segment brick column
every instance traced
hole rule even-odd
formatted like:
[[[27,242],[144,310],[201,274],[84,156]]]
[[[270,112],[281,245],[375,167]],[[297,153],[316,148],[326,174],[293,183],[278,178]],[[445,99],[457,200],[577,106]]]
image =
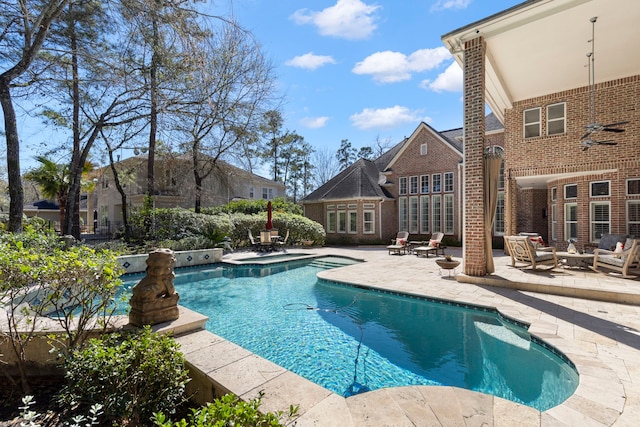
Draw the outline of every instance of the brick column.
[[[487,274],[484,250],[484,218],[483,157],[485,142],[485,45],[482,36],[465,42],[464,59],[464,193],[464,273],[471,276],[483,276]]]

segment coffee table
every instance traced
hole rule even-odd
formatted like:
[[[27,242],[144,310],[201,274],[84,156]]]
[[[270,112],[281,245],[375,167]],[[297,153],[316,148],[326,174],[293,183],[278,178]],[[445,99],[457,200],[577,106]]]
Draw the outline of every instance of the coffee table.
[[[563,251],[557,251],[556,255],[559,260],[564,260],[564,266],[569,267],[588,268],[593,264],[594,254],[586,253],[571,253]]]

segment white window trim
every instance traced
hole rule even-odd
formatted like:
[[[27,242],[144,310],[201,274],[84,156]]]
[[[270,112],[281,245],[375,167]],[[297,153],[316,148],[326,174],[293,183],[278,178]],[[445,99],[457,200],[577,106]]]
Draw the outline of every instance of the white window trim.
[[[564,101],[559,103],[551,104],[546,106],[547,130],[547,136],[552,136],[565,134],[567,129],[566,124],[566,104]],[[563,105],[563,116],[560,118],[550,119],[549,111],[551,107],[557,106],[559,105]],[[562,120],[563,124],[563,131],[561,132],[550,134],[549,131],[550,128],[549,123],[553,122],[557,122]]]
[[[347,232],[350,234],[357,234],[357,223],[358,225],[357,211],[353,210],[347,212]],[[352,221],[352,215],[355,214],[355,220]],[[352,225],[355,225],[355,230],[352,230]]]
[[[551,205],[551,240],[556,242],[557,238],[557,217],[558,207],[555,203]]]
[[[542,116],[541,113],[541,107],[536,107],[523,110],[523,118],[522,116],[523,122],[523,139],[535,138],[539,138],[542,134],[541,129],[541,120]],[[538,121],[533,122],[529,123],[526,122],[526,112],[535,110],[538,110]],[[538,125],[538,134],[533,136],[526,136],[526,130],[527,126]]]
[[[573,202],[571,203],[565,203],[564,206],[564,221],[563,219],[564,227],[564,236],[566,241],[570,238],[577,238],[577,230],[578,218],[574,221],[568,221],[567,217],[569,210],[570,207],[574,207],[577,209],[578,204]],[[571,236],[569,225],[570,224],[576,224],[576,236]]]
[[[335,210],[331,210],[327,211],[327,233],[334,233],[336,232],[337,224],[337,214]],[[334,220],[332,222],[331,219],[332,215]]]
[[[589,191],[590,197],[595,198],[607,198],[611,196],[611,182],[608,180],[603,180],[599,181],[593,181],[589,182]],[[608,191],[609,192],[605,195],[593,195],[592,192],[593,188],[593,184],[599,184],[601,183],[607,183]]]
[[[635,199],[633,200],[627,200],[626,205],[626,219],[627,229],[626,231],[628,235],[635,235],[637,239],[638,238],[638,234],[634,232],[632,234],[630,225],[631,227],[632,222],[629,216],[630,208],[631,205],[639,205],[638,208],[640,211],[640,199]],[[637,221],[633,221],[633,224],[637,224],[638,229],[640,229],[640,219],[639,217]]]
[[[398,187],[398,194],[401,195],[406,195],[408,191],[408,178],[406,177],[401,177],[399,178]]]
[[[593,210],[595,206],[602,206],[607,205],[609,213],[609,218],[607,222],[602,221],[596,222],[599,223],[604,223],[608,224],[608,229],[607,233],[611,231],[611,205],[610,201],[597,200],[599,201],[594,201],[590,202],[589,209],[589,227],[590,241],[595,242],[601,240],[595,237],[594,228],[593,228],[596,223],[593,219]]]
[[[443,180],[444,182],[442,186],[444,190],[444,192],[450,193],[454,191],[455,186],[454,177],[454,173],[452,172],[445,172],[444,174],[444,178]],[[447,189],[447,177],[450,177],[451,180],[450,189]]]
[[[443,203],[443,208],[444,216],[443,220],[444,226],[444,234],[453,234],[455,226],[455,215],[454,198],[454,194],[448,193],[444,194]]]
[[[635,181],[639,181],[640,183],[640,178],[627,178],[625,182],[625,194],[628,196],[639,196],[640,194],[640,193],[629,193],[629,182]]]
[[[409,196],[408,215],[408,232],[413,234],[417,234],[419,229],[419,219],[420,221],[419,212],[419,200],[418,196]]]
[[[405,195],[405,197],[399,197],[398,214],[398,231],[406,231],[408,227],[408,199]]]
[[[420,155],[425,156],[423,155],[427,155],[428,151],[428,147],[426,143],[424,143],[420,145]]]
[[[363,233],[361,234],[375,234],[375,210],[364,210],[363,213]],[[371,214],[371,220],[367,222],[366,218],[367,214]],[[367,232],[367,223],[371,223],[371,230]]]
[[[429,214],[430,210],[430,196],[420,196],[420,234],[429,234],[430,230],[430,218]]]
[[[506,219],[505,214],[505,191],[498,191],[498,202],[496,206],[496,213],[493,230],[495,236],[505,236],[505,223]],[[502,213],[501,211],[502,218],[500,221],[497,213],[500,206],[502,207]],[[498,231],[497,226],[499,221],[503,222],[502,223],[502,231]],[[502,202],[502,206],[500,204]]]
[[[420,188],[420,193],[423,194],[428,194],[430,191],[429,184],[430,186],[430,175],[420,175],[420,184],[419,182]],[[426,191],[423,191],[424,187],[423,186],[423,178],[426,177]]]
[[[432,174],[431,179],[432,192],[437,193],[443,192],[442,191],[443,187],[442,178],[442,174],[440,173],[435,173],[437,174]],[[436,181],[435,177],[438,177],[439,186],[439,190],[435,190],[435,186],[434,186]]]
[[[436,194],[431,196],[432,201],[431,206],[431,216],[432,222],[431,226],[432,232],[440,232],[442,229],[442,194]],[[437,204],[439,208],[437,211],[434,207]]]
[[[577,194],[576,197],[567,197],[566,189],[569,187],[575,186],[576,188],[576,194],[578,189],[578,188],[577,184],[565,184],[563,188],[563,195],[565,200],[576,200],[577,198]]]
[[[345,214],[348,213],[344,210],[338,210],[337,212],[337,216],[336,227],[337,231],[335,232],[343,234],[347,232],[347,219],[349,217]],[[341,216],[344,216],[344,229],[341,228]]]

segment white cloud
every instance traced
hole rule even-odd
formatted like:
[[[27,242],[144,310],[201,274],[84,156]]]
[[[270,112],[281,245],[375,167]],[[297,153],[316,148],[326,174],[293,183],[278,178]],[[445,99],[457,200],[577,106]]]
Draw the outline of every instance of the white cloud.
[[[374,81],[381,83],[391,83],[409,80],[414,72],[421,72],[436,68],[440,64],[451,57],[447,49],[443,47],[439,47],[434,49],[421,49],[414,52],[407,56],[403,53],[390,51],[377,52],[369,56],[354,66],[352,72],[356,74],[360,74],[371,75]]]
[[[463,72],[458,63],[454,61],[448,66],[446,70],[442,73],[432,82],[429,80],[422,81],[420,86],[425,89],[429,89],[435,92],[440,92],[444,91],[451,92],[461,92],[463,89]]]
[[[300,122],[304,127],[315,129],[324,127],[327,123],[330,117],[326,116],[322,116],[320,117],[305,117],[300,120]]]
[[[289,18],[299,25],[308,24],[316,25],[321,35],[337,37],[352,40],[367,39],[377,27],[375,12],[382,6],[374,5],[368,5],[359,0],[337,0],[336,4],[320,11],[311,11],[308,9],[301,9],[294,12]]]
[[[431,7],[431,11],[438,11],[450,9],[466,9],[473,0],[439,0]]]
[[[297,56],[285,62],[285,65],[310,70],[314,70],[318,68],[327,64],[334,64],[337,62],[330,56],[316,55],[311,52],[305,54]]]
[[[389,129],[408,123],[413,123],[423,121],[428,122],[432,120],[428,117],[420,116],[420,112],[416,110],[412,111],[406,107],[396,105],[392,107],[379,109],[373,109],[365,108],[362,112],[351,115],[350,120],[354,126],[362,130],[378,128]]]

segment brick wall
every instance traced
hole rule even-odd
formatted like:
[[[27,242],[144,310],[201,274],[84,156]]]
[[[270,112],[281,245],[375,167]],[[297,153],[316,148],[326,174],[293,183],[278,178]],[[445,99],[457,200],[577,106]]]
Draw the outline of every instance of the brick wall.
[[[485,85],[485,43],[481,36],[465,43],[464,80],[465,141],[464,158],[465,167],[464,178],[464,270],[465,274],[473,276],[482,276],[487,273],[484,249],[484,222],[483,155],[485,144],[485,123],[484,119],[485,97],[484,91]]]
[[[536,188],[541,186],[546,194],[546,206],[551,214],[551,188],[556,187],[559,199],[557,203],[558,215],[557,240],[549,242],[560,247],[566,246],[563,223],[564,209],[563,189],[565,184],[577,184],[579,197],[574,201],[578,204],[578,241],[589,242],[589,202],[596,200],[608,200],[611,204],[611,232],[626,234],[626,200],[639,197],[626,195],[625,188],[626,178],[640,178],[640,75],[597,84],[596,89],[596,118],[599,123],[630,122],[624,126],[625,133],[613,133],[599,132],[592,135],[597,140],[613,139],[619,144],[615,146],[594,146],[583,152],[581,138],[586,132],[585,127],[590,121],[588,109],[590,93],[587,86],[513,103],[513,108],[505,112],[505,147],[507,154],[504,174],[510,178],[507,196],[508,214],[507,234],[515,234],[522,231],[533,231],[520,228],[534,226],[541,209],[538,196],[529,198],[516,184],[517,178],[538,176]],[[546,105],[566,102],[566,132],[560,135],[546,136]],[[523,110],[541,106],[542,132],[540,137],[523,139]],[[592,181],[609,181],[611,196],[604,199],[589,197],[589,186]],[[546,227],[551,227],[551,219],[547,218]],[[547,236],[552,236],[549,228]]]

